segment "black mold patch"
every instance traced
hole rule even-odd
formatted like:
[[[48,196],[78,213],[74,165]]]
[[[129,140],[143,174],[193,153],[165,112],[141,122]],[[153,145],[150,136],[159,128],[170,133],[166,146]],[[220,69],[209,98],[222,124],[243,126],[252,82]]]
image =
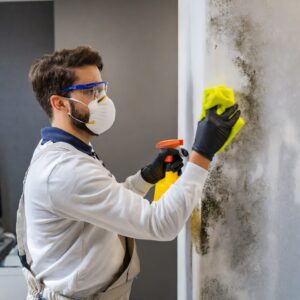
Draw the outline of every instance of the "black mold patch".
[[[245,201],[241,201],[236,205],[235,214],[236,220],[240,227],[232,232],[235,242],[230,251],[233,255],[230,255],[230,264],[232,269],[239,272],[243,272],[249,268],[247,267],[253,263],[253,258],[256,253],[256,245],[258,241],[261,230],[259,224],[253,223],[261,218],[262,204],[265,196],[264,196],[263,192],[266,188],[263,182],[258,180],[250,184],[250,186],[246,185],[244,191],[249,193],[255,195],[254,197],[248,196]],[[242,235],[240,229],[242,229]]]
[[[230,22],[231,26],[230,30],[235,32],[235,35],[233,40],[234,46],[240,53],[253,55],[256,51],[257,50],[253,47],[252,38],[256,27],[250,19],[249,16],[242,16],[244,17],[235,18],[233,22]]]
[[[233,60],[235,64],[245,78],[247,83],[243,92],[236,93],[243,116],[246,120],[247,125],[243,129],[243,133],[239,138],[239,144],[244,147],[243,158],[247,152],[252,152],[254,149],[248,146],[255,144],[253,140],[258,138],[260,129],[259,102],[256,98],[257,86],[257,71],[249,61],[255,60],[255,53],[249,60],[242,53]],[[201,253],[206,255],[209,248],[209,239],[207,226],[212,225],[220,219],[224,217],[224,210],[223,206],[228,202],[229,194],[235,192],[230,190],[230,181],[228,184],[225,179],[226,175],[222,171],[222,167],[226,161],[226,157],[224,160],[220,160],[215,168],[211,172],[203,193],[201,223],[200,237],[201,245]],[[224,17],[223,13],[225,8],[229,10],[229,5],[232,1],[220,1],[210,1],[210,4],[221,10],[220,14],[210,18],[210,27],[213,38],[217,40],[219,35],[225,35],[232,39],[232,45],[240,52],[246,47],[245,42],[247,38],[245,36],[251,34],[252,25],[248,17],[241,17],[240,20],[233,18],[235,26],[229,25],[233,19],[228,16]],[[248,182],[245,179],[244,186],[245,188]],[[232,148],[229,145],[228,149]]]
[[[221,44],[225,42],[231,47],[232,53],[236,53],[233,62],[239,72],[244,84],[242,91],[236,91],[236,98],[246,124],[239,135],[224,153],[219,154],[218,160],[212,168],[202,194],[201,224],[197,241],[196,250],[203,255],[203,260],[210,254],[210,261],[219,261],[212,259],[216,250],[226,251],[226,268],[230,269],[230,274],[237,274],[241,283],[245,277],[250,290],[252,283],[247,277],[249,273],[253,272],[252,267],[254,259],[257,255],[257,246],[260,236],[263,207],[265,200],[265,192],[266,188],[262,177],[255,180],[250,176],[254,172],[256,156],[262,146],[263,137],[260,96],[264,89],[259,84],[259,79],[262,75],[257,55],[257,51],[261,45],[257,42],[258,29],[249,16],[235,16],[230,13],[236,10],[236,5],[242,5],[241,1],[233,0],[228,1],[216,0],[209,0],[208,29],[208,44],[209,52],[214,51]],[[217,299],[228,300],[236,299],[234,291],[225,285],[229,281],[221,280],[214,268],[219,269],[216,265],[211,265],[205,269],[209,270],[209,274],[202,273],[201,292],[201,299]],[[225,172],[231,168],[237,170],[239,178],[233,179]],[[218,225],[219,236],[214,236],[214,244],[212,244],[210,235]],[[225,244],[226,250],[222,249]],[[222,235],[226,235],[226,240]]]
[[[209,0],[209,3],[210,7],[217,7],[218,9],[218,15],[221,16],[225,16],[229,13],[231,2],[232,4],[232,0]]]
[[[213,224],[224,218],[224,210],[222,206],[222,202],[227,202],[229,198],[229,192],[221,185],[217,183],[222,176],[222,171],[221,164],[215,168],[211,170],[210,176],[206,182],[204,189],[203,196],[201,214],[200,241],[200,250],[202,255],[207,254],[209,249],[209,237],[208,230],[209,226],[213,226]],[[221,198],[215,196],[217,195],[221,195]]]
[[[220,280],[215,278],[216,279],[205,280],[203,286],[201,293],[201,299],[204,300],[238,300],[238,299],[229,295],[229,290],[226,286],[222,284]]]
[[[218,36],[219,35],[223,32],[222,23],[220,20],[220,18],[216,17],[211,17],[210,20],[210,28],[211,32],[214,36]]]

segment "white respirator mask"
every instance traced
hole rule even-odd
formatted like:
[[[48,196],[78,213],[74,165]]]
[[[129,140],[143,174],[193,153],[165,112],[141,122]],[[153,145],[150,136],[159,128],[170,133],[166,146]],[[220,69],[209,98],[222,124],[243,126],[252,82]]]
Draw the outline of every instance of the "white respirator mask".
[[[74,98],[65,98],[67,99],[76,102],[80,103],[88,107],[89,111],[89,118],[88,122],[84,122],[74,117],[69,111],[68,115],[72,118],[81,123],[85,124],[86,127],[95,134],[99,135],[111,128],[115,120],[116,111],[115,106],[112,100],[107,96],[105,91],[102,91],[100,95],[97,99],[91,101],[88,105],[81,101]]]

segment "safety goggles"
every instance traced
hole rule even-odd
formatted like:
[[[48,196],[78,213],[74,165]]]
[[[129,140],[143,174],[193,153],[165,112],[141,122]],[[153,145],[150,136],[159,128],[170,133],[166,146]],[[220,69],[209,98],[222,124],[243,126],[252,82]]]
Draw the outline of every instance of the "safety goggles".
[[[108,87],[108,82],[106,81],[102,81],[100,82],[96,82],[87,84],[83,84],[75,85],[62,89],[61,92],[71,92],[73,91],[78,90],[84,95],[92,99],[97,99],[104,91],[106,94]]]

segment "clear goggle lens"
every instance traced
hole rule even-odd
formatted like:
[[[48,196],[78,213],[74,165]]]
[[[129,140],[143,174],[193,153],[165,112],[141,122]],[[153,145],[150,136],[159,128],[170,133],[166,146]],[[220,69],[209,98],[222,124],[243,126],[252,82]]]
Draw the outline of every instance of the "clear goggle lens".
[[[82,94],[90,99],[95,100],[93,99],[98,99],[106,95],[108,87],[107,83],[103,84],[101,84],[96,86],[92,88],[86,89],[81,89],[79,90]]]

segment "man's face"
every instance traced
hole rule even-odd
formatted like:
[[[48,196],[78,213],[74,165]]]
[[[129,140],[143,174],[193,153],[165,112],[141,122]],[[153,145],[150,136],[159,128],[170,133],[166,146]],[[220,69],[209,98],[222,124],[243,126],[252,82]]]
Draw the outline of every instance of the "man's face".
[[[96,135],[87,128],[83,122],[88,122],[89,118],[89,110],[87,106],[90,102],[94,100],[93,96],[90,94],[89,90],[75,90],[70,93],[70,97],[78,100],[87,105],[85,105],[71,101],[70,102],[71,113],[73,117],[82,121],[82,123],[70,117],[71,122],[76,128],[84,131],[91,135]],[[73,85],[86,84],[103,81],[102,80],[101,74],[97,66],[92,65],[86,66],[74,68],[76,79]]]

